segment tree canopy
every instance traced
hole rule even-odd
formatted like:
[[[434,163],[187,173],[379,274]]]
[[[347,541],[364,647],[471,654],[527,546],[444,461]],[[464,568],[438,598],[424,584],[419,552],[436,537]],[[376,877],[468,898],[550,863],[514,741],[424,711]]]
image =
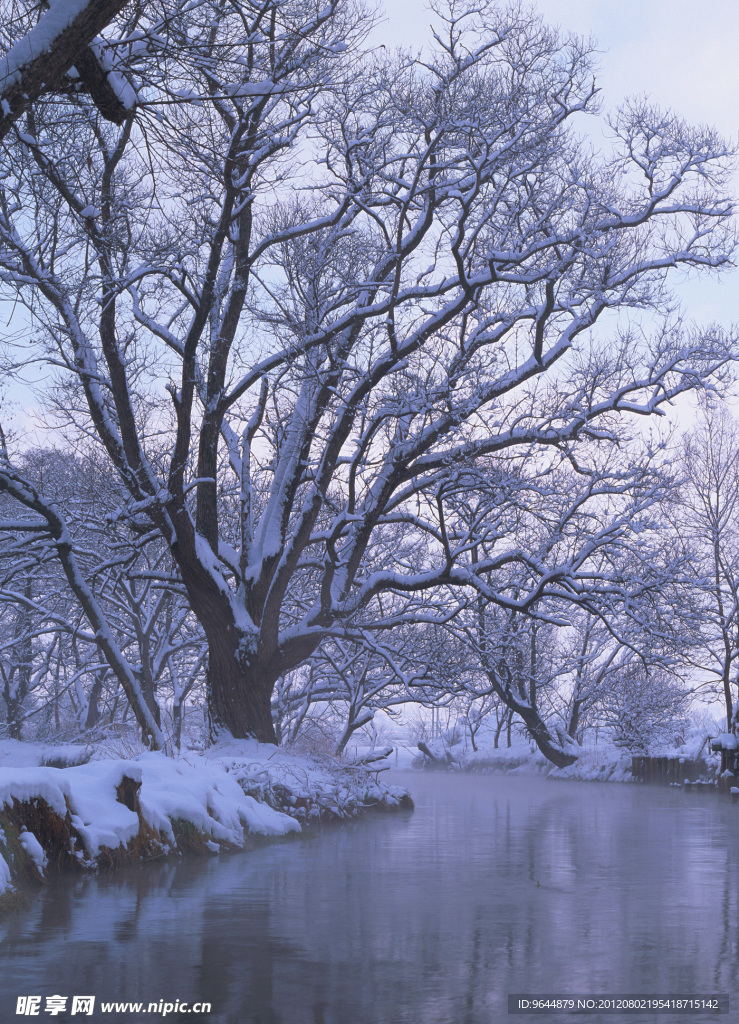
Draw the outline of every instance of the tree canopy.
[[[602,616],[634,608],[651,587],[649,516],[663,480],[658,458],[635,443],[640,420],[723,373],[736,355],[736,339],[716,327],[694,329],[675,314],[668,283],[684,270],[718,271],[730,264],[735,248],[732,202],[726,192],[731,150],[710,128],[695,128],[639,99],[611,117],[607,152],[595,152],[576,131],[580,119],[598,111],[592,52],[584,41],[559,35],[522,5],[450,3],[436,8],[433,43],[419,55],[367,48],[371,14],[354,0],[207,0],[116,19],[100,45],[111,68],[134,97],[120,126],[108,122],[85,90],[40,96],[6,138],[0,197],[0,282],[31,325],[10,360],[41,360],[53,368],[55,421],[68,438],[98,445],[126,496],[110,516],[139,548],[163,542],[206,641],[209,703],[213,727],[274,741],[270,700],[275,683],[331,640],[371,646],[405,623],[441,624],[484,603],[509,616],[538,613],[559,620],[572,605]],[[32,529],[47,536],[144,729],[156,745],[162,738],[123,652],[115,649],[78,558],[63,513],[25,478],[7,447],[0,468],[0,489],[32,514]]]

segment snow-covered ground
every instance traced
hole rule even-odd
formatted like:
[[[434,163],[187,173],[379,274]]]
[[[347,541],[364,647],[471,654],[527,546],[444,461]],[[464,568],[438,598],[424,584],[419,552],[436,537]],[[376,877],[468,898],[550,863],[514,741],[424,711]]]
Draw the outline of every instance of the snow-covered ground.
[[[620,747],[604,736],[581,747],[573,748],[578,754],[577,760],[567,768],[558,769],[544,757],[532,741],[516,733],[512,737],[511,747],[507,747],[505,733],[499,738],[499,746],[495,749],[492,731],[482,732],[476,739],[477,751],[473,750],[468,737],[458,730],[446,730],[439,738],[425,741],[431,753],[441,762],[446,761],[450,769],[463,771],[532,773],[558,778],[597,781],[632,782],[632,751]],[[710,770],[718,770],[720,758],[710,751],[709,735],[717,735],[720,730],[717,725],[711,730],[702,722],[682,742],[671,746],[664,745],[649,751],[651,755],[689,760],[703,759]],[[399,767],[430,767],[430,760],[419,751],[416,743],[398,736]]]
[[[72,745],[61,747],[0,740],[0,893],[32,865],[42,877],[50,860],[59,865],[74,859],[83,867],[94,868],[103,857],[108,863],[132,848],[153,856],[182,849],[182,835],[213,852],[245,846],[248,836],[286,836],[314,822],[352,817],[371,807],[393,808],[410,803],[405,790],[383,785],[377,772],[339,764],[335,761],[298,756],[255,741],[224,741],[201,753],[190,751],[175,759],[147,751],[122,758]]]

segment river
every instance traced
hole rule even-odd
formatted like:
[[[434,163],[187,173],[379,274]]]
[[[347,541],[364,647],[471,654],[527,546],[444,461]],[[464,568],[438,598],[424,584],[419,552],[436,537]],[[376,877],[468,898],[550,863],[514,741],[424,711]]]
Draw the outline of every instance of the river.
[[[311,838],[234,855],[154,864],[100,877],[53,879],[27,910],[0,921],[3,1023],[31,1018],[16,1015],[17,997],[42,996],[39,1019],[76,1022],[88,1020],[128,1024],[159,1019],[217,1024],[482,1024],[536,1021],[688,1022],[739,1021],[739,808],[726,799],[652,787],[550,781],[537,777],[406,773],[391,780],[410,787],[417,809],[323,830]],[[508,1014],[508,995],[706,995],[729,992],[733,1001],[730,1016],[701,1012],[624,1015]],[[210,1014],[102,1012],[102,1001],[157,1003],[211,1002]],[[94,1015],[70,1014],[73,996],[96,995]],[[46,996],[67,997],[66,1011],[53,1016],[45,1011]]]

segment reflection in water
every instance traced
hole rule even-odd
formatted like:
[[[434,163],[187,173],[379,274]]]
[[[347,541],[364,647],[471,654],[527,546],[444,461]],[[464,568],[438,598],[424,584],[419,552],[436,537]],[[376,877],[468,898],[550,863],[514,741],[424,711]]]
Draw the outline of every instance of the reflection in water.
[[[417,811],[326,830],[309,840],[206,861],[165,863],[97,879],[62,880],[48,888],[27,912],[0,924],[1,999],[13,1018],[17,994],[96,994],[99,1000],[212,1002],[212,1024],[489,1024],[498,1020],[583,1021],[584,1017],[507,1017],[507,993],[736,993],[739,944],[739,809],[727,802],[676,791],[628,786],[550,782],[532,777],[414,775],[403,778],[416,797]],[[122,1023],[157,1019],[150,1015],[108,1016]],[[674,1018],[685,1023],[712,1019],[698,1014]],[[669,1015],[627,1018],[670,1023]],[[170,1015],[167,1020],[195,1021],[193,1015]]]

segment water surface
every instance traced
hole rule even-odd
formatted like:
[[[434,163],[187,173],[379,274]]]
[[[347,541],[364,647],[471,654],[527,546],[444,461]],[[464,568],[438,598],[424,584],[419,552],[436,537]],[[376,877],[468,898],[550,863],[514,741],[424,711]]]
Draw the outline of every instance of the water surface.
[[[313,838],[235,855],[157,864],[98,878],[64,879],[49,886],[26,912],[0,922],[3,1023],[15,1020],[17,995],[97,995],[94,1017],[40,1014],[46,1020],[137,1022],[163,1019],[152,1014],[101,1014],[99,1000],[211,1002],[211,1015],[171,1014],[165,1020],[230,1024],[478,1024],[535,1021],[690,1022],[739,1020],[739,807],[726,800],[652,787],[550,781],[538,778],[410,773],[392,778],[412,789],[417,810],[324,830]],[[728,1016],[509,1016],[507,994],[522,993],[732,993],[732,1013]]]

